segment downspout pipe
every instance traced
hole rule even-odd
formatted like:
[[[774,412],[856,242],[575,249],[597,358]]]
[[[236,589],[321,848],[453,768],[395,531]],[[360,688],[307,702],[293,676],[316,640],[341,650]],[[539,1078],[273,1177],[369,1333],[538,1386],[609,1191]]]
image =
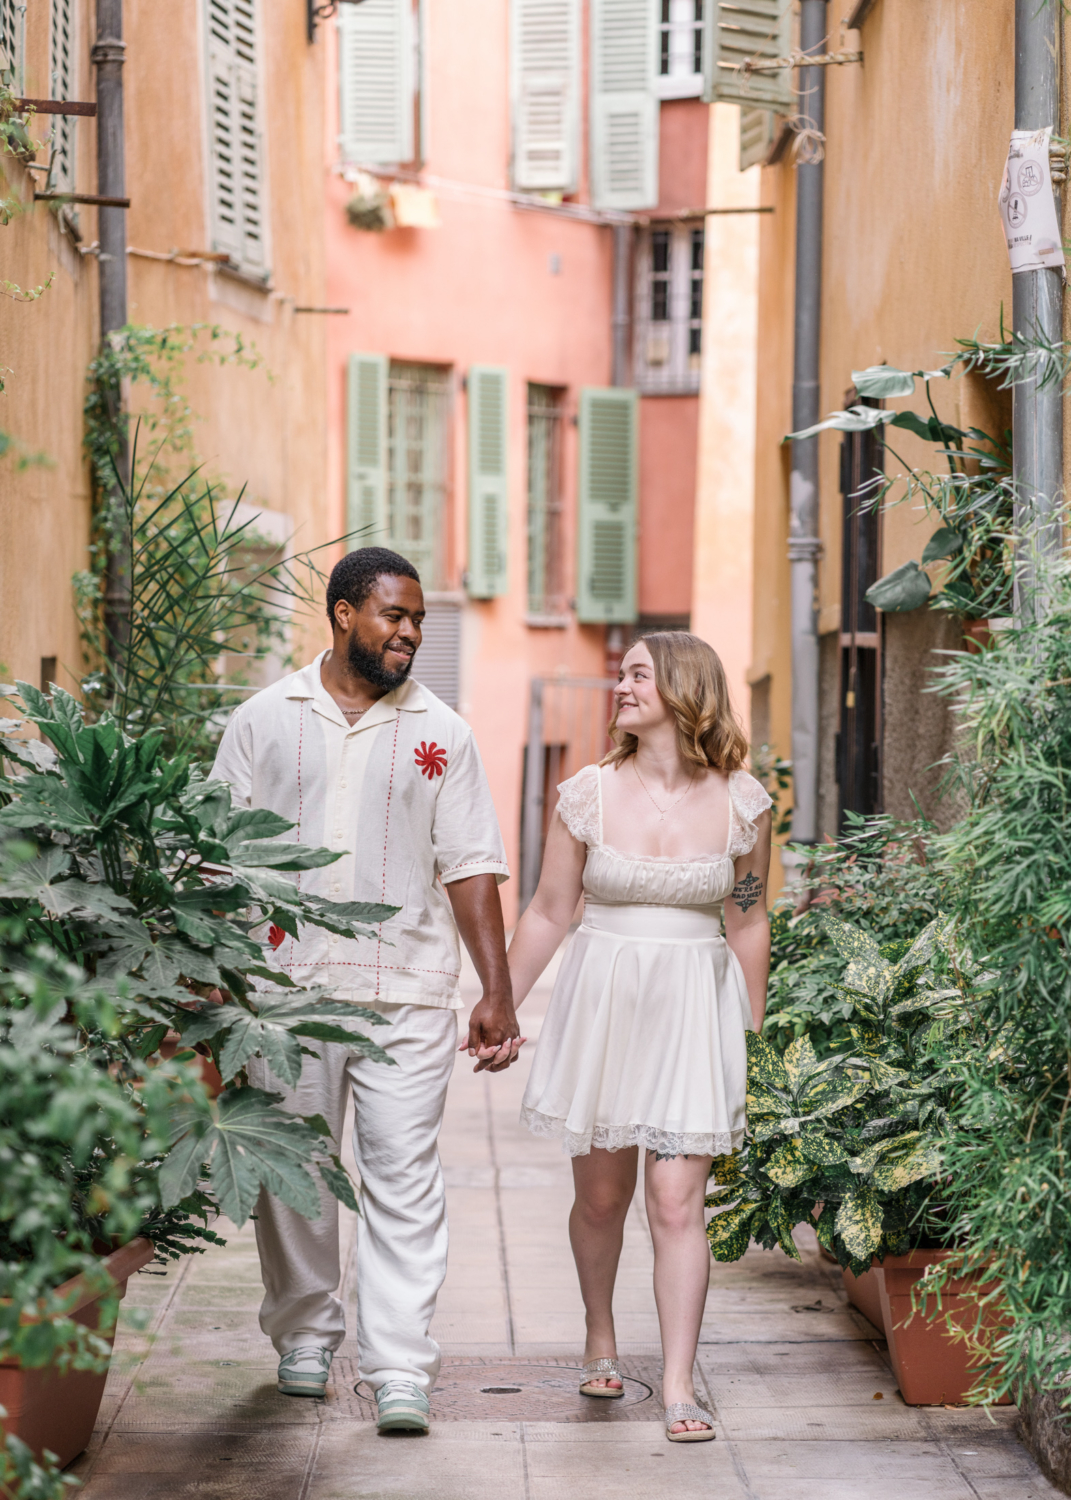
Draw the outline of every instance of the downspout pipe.
[[[819,707],[819,653],[816,602],[819,506],[818,437],[792,442],[788,552],[791,582],[790,600],[791,622],[793,807],[791,837],[796,843],[812,843],[818,839]],[[812,426],[819,421],[824,164],[822,160],[801,163],[796,170],[797,197],[792,421],[794,432]],[[800,113],[810,127],[824,135],[825,68],[800,68]],[[802,0],[800,42],[802,53],[826,51],[827,0]]]
[[[123,35],[123,0],[97,0],[97,33],[90,57],[96,71],[98,193],[102,196],[125,198],[125,163],[123,73],[125,50]],[[103,206],[98,208],[99,272],[99,306],[101,346],[105,347],[112,332],[125,326],[128,320],[127,301],[126,209]],[[130,541],[125,524],[108,528],[105,586],[105,623],[110,659],[117,661],[129,636],[131,598]],[[129,455],[124,437],[115,456],[120,486],[128,481]],[[119,396],[116,392],[116,409],[108,413],[115,428],[120,424]],[[110,502],[114,508],[117,498],[113,493]]]
[[[612,288],[612,353],[611,382],[613,386],[626,386],[630,384],[630,341],[631,337],[630,292],[633,231],[631,224],[613,224]]]
[[[1019,619],[1035,619],[1044,609],[1044,582],[1038,587],[1036,563],[1060,551],[1063,478],[1063,399],[1059,380],[1040,390],[1038,374],[1013,386],[1013,473],[1015,489],[1017,556],[1015,613]],[[1035,131],[1050,126],[1059,133],[1059,35],[1060,0],[1015,0],[1015,129]],[[1062,342],[1063,278],[1059,268],[1045,268],[1013,274],[1013,324],[1016,335],[1029,342],[1039,337],[1049,344]]]

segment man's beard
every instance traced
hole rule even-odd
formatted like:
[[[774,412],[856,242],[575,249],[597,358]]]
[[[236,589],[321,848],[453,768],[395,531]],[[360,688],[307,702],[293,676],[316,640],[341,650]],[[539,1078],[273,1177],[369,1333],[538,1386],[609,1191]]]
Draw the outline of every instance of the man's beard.
[[[407,680],[413,663],[413,655],[402,669],[393,672],[387,669],[384,663],[384,649],[377,652],[367,647],[354,631],[347,641],[347,656],[350,669],[375,687],[388,692],[398,687]]]

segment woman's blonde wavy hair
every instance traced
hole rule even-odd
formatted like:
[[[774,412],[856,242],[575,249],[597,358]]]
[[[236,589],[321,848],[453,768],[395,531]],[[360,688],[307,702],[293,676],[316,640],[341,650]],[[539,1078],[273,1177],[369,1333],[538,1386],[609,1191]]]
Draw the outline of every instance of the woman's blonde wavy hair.
[[[645,643],[653,661],[656,689],[675,716],[678,748],[684,762],[729,773],[744,766],[749,746],[731,704],[724,668],[717,654],[710,645],[692,633],[665,631],[645,635],[633,644]],[[637,752],[637,736],[617,727],[616,711],[608,729],[614,747],[599,764],[619,765]]]

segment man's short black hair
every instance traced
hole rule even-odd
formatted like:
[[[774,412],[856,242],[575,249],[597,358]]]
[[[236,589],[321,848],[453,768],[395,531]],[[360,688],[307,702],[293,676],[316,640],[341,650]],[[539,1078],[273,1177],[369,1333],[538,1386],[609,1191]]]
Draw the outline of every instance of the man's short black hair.
[[[350,552],[333,567],[327,587],[327,614],[333,626],[335,621],[334,610],[337,603],[344,600],[356,609],[360,609],[373,591],[378,578],[385,575],[411,578],[419,584],[421,579],[413,564],[396,552],[383,547],[366,547]]]

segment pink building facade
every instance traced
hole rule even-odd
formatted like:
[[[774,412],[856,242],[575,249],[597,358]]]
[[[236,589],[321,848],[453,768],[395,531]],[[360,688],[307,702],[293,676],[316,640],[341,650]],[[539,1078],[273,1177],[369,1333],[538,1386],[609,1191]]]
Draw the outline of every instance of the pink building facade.
[[[322,30],[327,77],[327,304],[348,312],[327,317],[329,496],[337,534],[395,547],[420,568],[430,608],[416,674],[472,723],[489,773],[515,879],[504,889],[510,921],[538,869],[538,842],[556,782],[602,750],[607,703],[604,685],[634,633],[657,625],[687,627],[691,616],[709,107],[700,102],[700,0],[363,0]],[[539,750],[525,754],[533,722]]]

